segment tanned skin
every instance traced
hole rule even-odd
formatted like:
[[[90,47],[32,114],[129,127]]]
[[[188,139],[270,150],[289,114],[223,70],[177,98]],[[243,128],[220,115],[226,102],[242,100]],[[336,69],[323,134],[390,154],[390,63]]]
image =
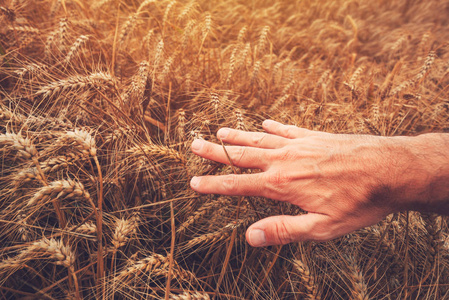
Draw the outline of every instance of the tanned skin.
[[[254,247],[284,244],[309,240],[324,241],[333,239],[358,229],[375,224],[391,213],[408,210],[413,210],[449,214],[449,134],[441,133],[424,134],[413,137],[384,137],[364,135],[333,134],[309,130],[283,124],[268,119],[262,124],[266,133],[241,131],[227,128],[220,129],[217,133],[217,137],[224,142],[233,145],[226,147],[229,156],[235,166],[244,168],[261,169],[259,173],[249,174],[192,177],[191,186],[196,192],[229,195],[260,196],[282,201],[286,201],[298,206],[309,213],[297,216],[274,216],[263,219],[251,225],[246,232],[247,241]],[[229,160],[221,145],[201,140],[195,140],[190,147],[194,153],[208,159],[227,164]]]

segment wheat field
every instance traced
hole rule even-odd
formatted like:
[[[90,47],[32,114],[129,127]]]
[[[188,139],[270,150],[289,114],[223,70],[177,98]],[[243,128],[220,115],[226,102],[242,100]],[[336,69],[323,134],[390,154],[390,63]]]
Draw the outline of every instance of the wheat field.
[[[192,1],[142,0],[0,0],[0,299],[449,299],[449,236],[447,217],[414,212],[394,213],[378,224],[325,243],[307,242],[253,249],[245,240],[245,229],[255,221],[271,215],[304,213],[300,208],[264,198],[200,195],[191,190],[188,182],[193,175],[233,173],[232,168],[193,155],[189,147],[195,137],[219,143],[215,135],[220,127],[262,132],[261,122],[266,118],[325,132],[392,136],[449,131],[449,1],[387,0],[305,0],[301,1],[235,0],[196,0]],[[257,171],[241,169],[241,173]]]

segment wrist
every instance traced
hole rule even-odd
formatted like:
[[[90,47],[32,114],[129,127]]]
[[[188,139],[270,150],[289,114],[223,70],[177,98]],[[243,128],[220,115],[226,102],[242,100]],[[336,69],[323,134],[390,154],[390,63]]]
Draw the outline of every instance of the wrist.
[[[397,204],[396,210],[415,210],[424,212],[434,212],[442,214],[449,214],[449,134],[431,133],[433,134],[425,134],[413,137],[396,137],[390,138],[394,149],[391,154],[390,160],[391,164],[387,169],[390,169],[389,176],[390,187]]]

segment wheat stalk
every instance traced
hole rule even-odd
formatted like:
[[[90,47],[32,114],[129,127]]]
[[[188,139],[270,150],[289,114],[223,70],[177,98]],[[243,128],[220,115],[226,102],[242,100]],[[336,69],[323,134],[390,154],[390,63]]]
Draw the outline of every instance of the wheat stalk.
[[[211,12],[206,12],[204,20],[204,24],[202,27],[202,40],[204,41],[209,33],[210,33],[212,24],[212,17],[210,13]]]
[[[365,69],[365,68],[366,67],[362,66],[356,69],[356,70],[351,77],[347,85],[351,91],[354,91],[356,89],[356,85],[355,84],[358,79],[362,73]]]
[[[186,5],[182,11],[177,17],[177,21],[180,22],[185,19],[191,16],[196,10],[198,6],[198,3],[195,1],[191,1],[190,3]]]
[[[243,43],[244,43],[246,35],[248,28],[247,24],[246,26],[245,24],[240,30],[238,34],[237,41],[237,42],[242,44]],[[268,29],[269,31],[269,28]]]
[[[256,82],[262,63],[259,59],[259,61],[256,61],[254,65],[253,71],[250,82],[251,82],[251,86],[252,85]]]
[[[137,10],[137,13],[141,13],[146,7],[155,2],[155,0],[146,0],[142,2],[139,6]]]
[[[283,106],[285,102],[289,99],[291,95],[287,94],[285,94],[274,102],[272,106],[270,107],[269,111],[270,113],[274,113],[277,110],[282,106]]]
[[[26,215],[22,214],[19,214],[17,217],[19,225],[18,232],[20,236],[21,241],[24,242],[29,242],[31,239],[31,233],[28,227],[28,224],[26,220]]]
[[[237,130],[241,130],[243,131],[247,129],[247,126],[246,126],[243,113],[241,109],[235,109],[234,112],[235,117],[236,121],[236,128]]]
[[[139,64],[139,68],[137,74],[133,77],[129,91],[130,95],[132,95],[137,101],[137,103],[141,103],[143,100],[144,95],[145,91],[145,87],[146,87],[149,74],[149,62],[147,61],[143,61]]]

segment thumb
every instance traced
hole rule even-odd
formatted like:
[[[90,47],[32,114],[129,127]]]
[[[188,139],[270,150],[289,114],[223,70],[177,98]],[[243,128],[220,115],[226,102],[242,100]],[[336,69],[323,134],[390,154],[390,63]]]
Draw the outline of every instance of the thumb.
[[[255,223],[249,227],[246,233],[246,239],[251,246],[256,247],[287,244],[293,242],[300,242],[308,240],[325,241],[333,238],[334,236],[329,227],[330,221],[330,217],[326,215],[313,213],[310,213],[297,216],[288,216],[284,215],[278,216],[274,216],[263,219]]]

